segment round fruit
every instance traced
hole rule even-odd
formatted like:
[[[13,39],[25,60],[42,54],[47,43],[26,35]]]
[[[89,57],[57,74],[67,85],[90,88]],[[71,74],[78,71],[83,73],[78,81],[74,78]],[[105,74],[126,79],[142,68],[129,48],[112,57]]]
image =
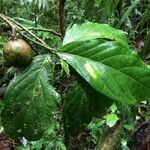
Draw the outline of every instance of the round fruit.
[[[27,66],[31,63],[33,56],[32,47],[31,49],[30,45],[23,40],[22,39],[18,39],[16,40],[12,40],[6,43],[3,48],[3,54],[4,58],[9,65],[16,67],[23,67]]]

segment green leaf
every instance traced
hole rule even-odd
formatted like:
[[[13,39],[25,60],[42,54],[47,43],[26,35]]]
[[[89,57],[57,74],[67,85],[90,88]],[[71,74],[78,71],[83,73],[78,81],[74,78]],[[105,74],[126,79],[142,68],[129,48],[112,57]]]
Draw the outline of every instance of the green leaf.
[[[70,29],[68,29],[64,38],[63,45],[65,45],[74,41],[78,41],[99,38],[104,38],[110,40],[114,40],[119,42],[127,46],[128,41],[127,40],[127,36],[126,38],[127,33],[122,31],[122,30],[115,29],[110,26],[106,24],[101,24],[88,22],[81,25],[76,25],[76,24]]]
[[[124,103],[116,102],[117,109],[120,113],[121,111],[120,116],[123,120],[127,120],[125,121],[130,124],[133,123],[136,118],[136,114],[138,113],[137,110],[136,105],[130,106]]]
[[[36,57],[35,58],[32,64],[24,72],[24,73],[17,77],[13,79],[9,86],[5,96],[4,103],[4,108],[2,112],[2,122],[5,130],[12,138],[23,137],[23,136],[29,140],[37,140],[42,136],[44,132],[50,125],[52,123],[56,105],[59,99],[59,95],[58,94],[55,90],[52,85],[49,84],[49,79],[48,77],[52,78],[54,65],[51,60],[50,56],[48,55],[40,55]]]
[[[66,62],[62,60],[61,62],[61,66],[67,75],[70,76],[70,73],[69,66]]]
[[[117,115],[115,114],[110,114],[106,116],[105,115],[106,123],[109,127],[113,127],[119,119]]]
[[[100,4],[101,0],[95,0],[95,4],[98,5]]]
[[[127,104],[134,104],[139,101],[150,98],[150,69],[139,57],[134,51],[130,50],[128,44],[127,46],[127,41],[126,36],[124,32],[113,28],[107,25],[103,24],[85,23],[81,25],[75,25],[70,29],[67,32],[63,42],[64,46],[62,48],[62,53],[58,53],[59,56],[73,67],[90,85],[98,91],[112,99],[117,100],[123,102]]]
[[[84,15],[88,17],[88,16],[92,14],[95,1],[96,0],[86,0],[84,6],[85,4],[84,8],[85,6],[85,10]]]
[[[0,45],[2,45],[3,46],[6,42],[6,40],[2,37],[0,35]]]
[[[139,25],[141,29],[141,31],[144,27],[144,24],[147,23],[147,18],[150,18],[150,6],[148,5],[147,4],[147,9],[146,7],[144,14],[143,12],[142,17],[139,23]]]
[[[76,83],[74,83],[67,94],[63,108],[63,116],[65,133],[68,135],[72,134],[76,134],[83,130],[84,129],[86,124],[87,124],[91,121],[92,117],[100,117],[106,113],[106,110],[112,105],[112,101],[107,98],[103,95],[93,89],[87,82],[80,78],[79,80],[78,78],[78,84]]]
[[[130,16],[131,12],[137,5],[140,1],[141,0],[136,0],[132,2],[134,3],[130,4],[132,5],[128,7],[128,8],[123,15],[118,25],[120,28],[121,26],[125,21],[127,18],[128,17]]]
[[[20,22],[23,26],[30,28],[30,27],[34,27],[35,23],[33,21],[25,19],[26,18],[15,17],[13,18]]]
[[[83,130],[86,124],[90,122],[92,118],[91,113],[89,110],[89,102],[85,93],[83,89],[77,84],[73,84],[73,85],[70,89],[66,96],[65,101],[63,107],[63,116],[64,126],[65,134],[68,135],[73,135]]]
[[[89,83],[84,80],[86,79],[84,79],[80,76],[75,74],[77,78],[78,83],[82,88],[86,94],[89,101],[89,107],[88,109],[90,113],[91,113],[93,117],[99,118],[106,113],[107,109],[113,104],[113,100],[107,97],[99,92],[98,92],[92,87],[91,87]]]
[[[113,114],[114,113],[117,111],[117,107],[114,103],[110,108]]]
[[[150,48],[150,28],[147,32],[147,33],[144,38],[144,47],[141,52],[142,57],[143,56],[148,55],[149,58]]]
[[[62,51],[65,53],[58,53],[58,55],[75,69],[90,85],[98,91],[112,99],[117,100],[123,102],[127,104],[134,104],[139,101],[150,98],[150,70],[149,66],[145,65],[142,61],[137,54],[121,44],[115,41],[106,41],[102,39],[94,39],[90,40],[84,41],[79,41],[73,42],[62,47]]]
[[[125,128],[129,131],[133,131],[134,129],[134,125],[132,124],[125,124],[124,127]]]

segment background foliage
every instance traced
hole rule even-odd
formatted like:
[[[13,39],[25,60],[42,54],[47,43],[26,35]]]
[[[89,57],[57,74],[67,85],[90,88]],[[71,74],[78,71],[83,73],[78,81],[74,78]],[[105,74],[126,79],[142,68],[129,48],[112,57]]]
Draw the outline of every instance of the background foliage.
[[[33,41],[31,35],[26,33],[25,31],[21,31],[21,35],[17,34],[18,37],[25,35],[31,40],[27,40],[34,50],[35,56],[32,66],[26,69],[18,69],[7,66],[3,66],[2,47],[10,37],[10,28],[0,19],[0,87],[4,87],[10,82],[4,103],[2,98],[0,108],[4,110],[1,113],[1,122],[3,123],[1,136],[3,137],[3,127],[9,129],[7,132],[12,138],[20,136],[17,140],[1,140],[9,147],[16,149],[63,149],[93,149],[98,145],[101,149],[107,143],[109,150],[109,145],[115,149],[128,149],[133,147],[140,141],[144,142],[136,136],[137,128],[144,122],[149,122],[150,111],[149,103],[146,98],[149,98],[149,82],[150,72],[148,67],[145,63],[149,64],[150,40],[150,0],[77,0],[76,1],[66,0],[65,5],[65,28],[67,31],[64,40],[60,39],[59,1],[55,0],[0,0],[0,12],[13,18],[22,25],[31,31],[48,45],[55,49],[59,50],[58,56],[64,61],[59,59],[56,55],[50,54],[48,50]],[[32,133],[33,130],[38,131],[40,139]],[[130,137],[131,132],[135,133],[132,138],[133,142],[132,144]],[[28,98],[24,100],[25,95],[22,91],[26,91]],[[98,71],[104,69],[107,75]],[[34,141],[30,141],[36,138],[40,140]],[[89,21],[97,23],[92,24],[88,23]],[[126,104],[135,104],[130,107]],[[16,124],[17,119],[22,120]],[[7,141],[11,141],[15,144],[13,145]],[[110,88],[114,90],[112,95]],[[115,103],[112,99],[118,100]],[[25,126],[30,123],[32,126]],[[103,87],[107,82],[107,87]],[[25,135],[27,139],[21,137]],[[25,107],[29,109],[20,109]],[[103,80],[98,77],[102,76]],[[121,91],[118,86],[122,87]],[[0,146],[4,146],[3,142]],[[61,101],[59,93],[61,94]],[[144,101],[137,103],[142,100]]]

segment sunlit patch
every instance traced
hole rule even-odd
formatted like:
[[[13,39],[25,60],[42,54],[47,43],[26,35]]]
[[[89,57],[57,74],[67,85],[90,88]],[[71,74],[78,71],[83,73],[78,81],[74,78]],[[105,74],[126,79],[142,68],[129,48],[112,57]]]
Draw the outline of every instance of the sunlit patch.
[[[147,68],[150,69],[150,65],[147,65]]]
[[[73,57],[68,55],[62,54],[60,54],[62,58],[62,59],[67,60],[73,61]]]
[[[86,33],[88,34],[84,35],[84,39],[91,37],[97,38],[95,37],[99,38],[101,36],[105,36],[105,35],[95,32],[91,32],[93,33]]]
[[[97,78],[97,73],[95,69],[88,63],[87,63],[84,65],[88,73],[95,79]]]
[[[134,51],[130,52],[133,54],[137,54],[138,53]]]
[[[96,32],[92,32],[91,34],[90,32],[85,35],[90,37],[91,36],[99,36],[100,34]]]

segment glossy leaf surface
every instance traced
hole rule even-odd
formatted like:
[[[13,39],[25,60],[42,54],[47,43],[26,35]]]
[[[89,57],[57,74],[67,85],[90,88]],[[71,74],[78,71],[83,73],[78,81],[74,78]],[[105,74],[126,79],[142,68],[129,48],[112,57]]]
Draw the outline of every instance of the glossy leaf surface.
[[[127,104],[134,104],[139,101],[150,98],[150,70],[149,66],[144,63],[134,51],[133,51],[121,41],[118,40],[120,34],[120,30],[112,29],[111,33],[116,33],[112,36],[115,39],[112,41],[104,38],[108,35],[111,40],[111,37],[108,33],[105,35],[98,38],[95,35],[95,39],[93,38],[86,39],[86,34],[84,36],[82,33],[88,33],[90,35],[94,34],[96,31],[93,33],[94,29],[88,30],[90,28],[94,27],[95,24],[90,23],[88,29],[81,26],[83,25],[74,27],[67,32],[69,32],[66,36],[64,43],[69,43],[62,47],[61,53],[58,53],[58,55],[75,69],[93,88],[112,99],[117,100],[123,102]],[[81,28],[82,28],[81,37],[79,32]],[[101,35],[103,35],[103,30]],[[81,40],[85,38],[86,40]],[[98,27],[101,28],[101,25]],[[75,37],[73,34],[74,31]],[[97,30],[98,26],[96,29]],[[120,39],[121,40],[124,38]]]
[[[90,39],[101,38],[107,39],[110,40],[114,40],[119,42],[127,46],[128,46],[127,37],[127,33],[122,31],[122,30],[115,29],[110,26],[106,24],[101,24],[88,22],[81,25],[76,25],[78,24],[73,25],[73,27],[67,30],[66,34],[64,38],[63,45],[65,45],[74,41],[82,41]]]

